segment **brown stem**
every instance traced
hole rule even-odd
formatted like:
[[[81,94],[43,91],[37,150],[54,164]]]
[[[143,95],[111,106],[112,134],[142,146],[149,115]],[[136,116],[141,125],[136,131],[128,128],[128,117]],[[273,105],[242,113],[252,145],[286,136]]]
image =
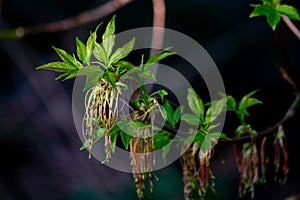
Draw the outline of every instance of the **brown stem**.
[[[297,86],[293,79],[289,76],[285,69],[281,66],[278,66],[278,68],[283,78],[284,79],[290,84],[295,91],[297,91]]]
[[[165,5],[164,0],[153,0],[153,27],[160,28],[158,29],[153,29],[152,38],[152,48],[150,53],[150,57],[151,56],[155,54],[162,48],[163,42],[164,33],[165,19]]]
[[[19,27],[15,29],[11,30],[4,30],[0,31],[0,39],[8,39],[23,38],[24,36],[42,33],[50,33],[57,32],[69,29],[87,23],[105,16],[110,14],[133,1],[134,0],[111,0],[99,6],[94,9],[84,12],[83,12],[78,15],[74,17],[67,18],[56,22],[46,23],[35,25],[31,27]]]
[[[279,126],[286,122],[287,121],[295,115],[295,111],[299,105],[300,101],[300,94],[298,93],[295,99],[287,111],[284,117],[277,123],[271,127],[261,131],[257,133],[256,139],[261,138],[265,136],[269,135],[275,132]],[[253,136],[247,135],[248,136],[237,137],[231,138],[231,140],[220,139],[219,142],[224,143],[243,143],[251,141],[253,138]]]
[[[281,18],[285,23],[288,27],[294,34],[299,40],[300,38],[300,31],[298,29],[288,17],[284,15],[281,15]]]

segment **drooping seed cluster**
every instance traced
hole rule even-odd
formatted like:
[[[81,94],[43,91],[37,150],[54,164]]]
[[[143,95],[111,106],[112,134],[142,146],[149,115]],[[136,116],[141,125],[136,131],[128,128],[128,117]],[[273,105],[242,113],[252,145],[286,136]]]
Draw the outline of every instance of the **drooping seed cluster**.
[[[264,137],[260,144],[260,151],[257,150],[258,141],[256,141],[254,137],[250,142],[244,144],[240,147],[239,145],[235,144],[233,145],[233,149],[236,162],[240,174],[239,193],[239,197],[243,198],[248,196],[253,199],[254,197],[255,185],[265,183],[266,181],[266,174],[267,164],[269,164],[269,159],[265,152],[267,137]],[[274,152],[274,159],[273,163],[274,171],[274,180],[284,184],[287,180],[287,176],[289,171],[288,162],[288,155],[284,132],[282,126],[280,125],[277,132],[275,133],[275,137],[273,142]],[[281,167],[282,171],[279,171]]]
[[[153,175],[152,170],[155,163],[155,159],[153,151],[154,151],[154,147],[153,138],[146,137],[146,138],[133,137],[130,141],[130,153],[132,170],[134,179],[136,186],[136,191],[139,199],[143,199],[144,197],[145,183],[148,179],[150,188],[149,186],[150,193],[153,193]],[[138,134],[148,135],[150,130],[148,129],[144,129],[143,131],[139,130],[138,129]]]
[[[184,195],[186,200],[199,199],[204,199],[206,194],[207,189],[210,188],[214,191],[214,180],[215,178],[210,167],[210,160],[213,154],[213,150],[209,150],[206,152],[204,152],[199,148],[197,143],[194,143],[192,147],[189,147],[187,151],[183,154],[182,161],[183,173],[184,191]],[[198,161],[198,167],[196,166]]]
[[[105,161],[111,158],[112,151],[111,142],[111,138],[108,134],[109,132],[116,123],[115,118],[117,115],[118,110],[117,107],[117,103],[120,93],[111,86],[106,80],[102,78],[98,84],[92,88],[86,93],[85,104],[86,112],[85,110],[85,115],[83,119],[83,131],[85,140],[89,140],[88,150],[91,157],[91,152],[93,143],[96,138],[95,134],[99,128],[105,128],[105,147],[106,157]]]

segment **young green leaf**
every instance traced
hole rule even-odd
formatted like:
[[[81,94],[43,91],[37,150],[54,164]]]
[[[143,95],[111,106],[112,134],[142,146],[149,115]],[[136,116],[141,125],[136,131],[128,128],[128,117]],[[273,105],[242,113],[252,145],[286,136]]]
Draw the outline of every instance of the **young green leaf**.
[[[285,15],[291,19],[298,20],[300,20],[299,15],[297,9],[292,6],[288,5],[279,5],[276,9],[279,13]]]
[[[154,135],[154,142],[155,150],[158,150],[164,147],[169,144],[172,140],[171,139],[172,134],[171,133],[164,130],[161,130],[160,132]]]
[[[275,9],[274,11],[267,15],[267,21],[268,23],[272,28],[274,31],[276,28],[276,27],[280,20],[280,15]]]
[[[147,70],[148,70],[154,65],[159,62],[163,59],[169,56],[176,54],[175,52],[169,51],[171,48],[172,47],[167,47],[169,48],[166,48],[160,51],[159,53],[155,54],[149,58],[145,65],[144,64],[144,69]]]
[[[191,140],[192,138],[194,139],[190,142],[195,142],[199,144],[200,147],[203,141],[204,141],[207,134],[206,133],[206,132],[198,130],[196,133],[197,134],[194,134],[188,137],[187,140]]]
[[[168,92],[166,90],[160,89],[162,90],[159,90],[155,92],[151,93],[150,97],[151,96],[152,97],[156,95],[160,95],[159,96],[162,101],[164,101],[164,96],[168,95]]]
[[[229,96],[227,94],[226,99],[226,110],[229,111],[235,111],[236,109],[236,100],[233,98],[235,97]]]
[[[205,119],[205,123],[208,124],[209,124],[215,120],[221,113],[223,111],[226,104],[225,99],[220,99],[222,100],[218,100],[214,102],[213,101],[210,107],[209,107],[206,113]]]
[[[165,116],[168,123],[172,126],[176,125],[175,124],[175,122],[172,116],[173,116],[173,108],[169,102],[165,102],[162,107],[163,107],[164,111],[166,112],[166,116]]]
[[[198,142],[201,144],[199,144],[201,151],[205,153],[210,150],[212,143],[212,142],[211,138],[207,135],[204,140],[201,141],[203,142]]]
[[[134,68],[136,68],[135,65],[134,65],[131,63],[127,61],[116,61],[118,62],[114,63],[115,64],[113,65],[118,67],[120,71],[124,70],[128,71]]]
[[[254,9],[250,15],[249,17],[251,18],[253,17],[262,16],[266,16],[273,12],[274,12],[275,8],[272,6],[268,4],[252,4],[249,6],[254,7]]]
[[[62,74],[55,78],[55,80],[60,80],[58,79],[64,78],[63,81],[71,79],[76,77],[78,73],[78,69],[74,70],[70,70]]]
[[[238,111],[239,111],[246,114],[247,116],[248,114],[248,113],[246,109],[253,106],[258,104],[262,104],[262,101],[259,100],[255,98],[251,98],[251,96],[255,94],[258,91],[256,90],[252,92],[251,92],[243,97],[240,103],[239,104]]]
[[[57,53],[62,60],[67,64],[68,64],[73,68],[80,68],[82,66],[80,62],[77,61],[75,57],[72,56],[65,51],[61,49],[54,47],[53,48]]]
[[[140,77],[144,79],[150,78],[151,79],[155,81],[156,81],[156,77],[151,70],[146,70],[148,71],[142,71],[139,75],[138,73],[139,77]]]
[[[76,37],[77,53],[78,58],[83,62],[87,63],[85,62],[87,62],[87,56],[86,47],[84,43],[77,37]]]
[[[106,52],[107,58],[109,57],[111,53],[115,43],[115,16],[113,16],[111,20],[109,22],[106,28],[105,32],[102,37],[102,45],[105,52]]]
[[[70,65],[64,62],[50,62],[52,63],[45,64],[38,67],[35,69],[45,69],[54,71],[59,72],[67,72],[71,70],[78,69],[76,68],[72,65]]]
[[[252,17],[263,16],[263,15],[267,17],[267,21],[270,26],[271,26],[274,31],[276,27],[280,20],[280,16],[279,12],[275,9],[275,7],[269,4],[256,4],[254,5],[250,5],[255,8],[254,9],[250,15],[250,19]]]
[[[115,74],[115,73],[107,71],[107,72],[104,73],[104,77],[114,88],[117,81],[117,78]]]
[[[216,139],[214,140],[223,139],[229,140],[231,139],[227,137],[226,134],[219,132],[213,132],[215,133],[211,133],[206,136],[209,136],[211,138]]]
[[[190,114],[186,114],[182,115],[181,119],[185,121],[187,124],[194,125],[199,125],[199,121],[200,122],[198,117],[196,115]]]
[[[128,55],[132,50],[134,46],[135,42],[135,38],[134,37],[131,41],[126,44],[121,48],[118,48],[112,55],[109,59],[110,62],[108,63],[113,64],[117,62]]]
[[[104,72],[97,66],[90,65],[90,66],[85,67],[81,68],[78,72],[78,76],[86,75],[87,76],[86,81],[85,88],[84,86],[84,91],[86,91],[91,88],[95,86],[103,75]]]
[[[176,125],[179,121],[181,117],[181,107],[179,107],[174,111],[173,118],[175,122]]]
[[[119,126],[117,125],[116,125],[112,127],[108,133],[108,134],[111,138],[111,145],[112,151],[114,154],[115,150],[116,144],[118,134],[120,130]]]
[[[104,68],[108,67],[106,66],[107,64],[107,59],[106,54],[103,48],[97,43],[95,43],[94,46],[94,55],[97,60],[100,61],[100,62]]]
[[[122,143],[123,141],[123,144],[127,151],[129,146],[130,140],[132,137],[133,136],[131,136],[126,133],[122,131],[120,132]]]
[[[98,28],[103,24],[101,22],[96,28],[94,32],[91,32],[86,44],[86,62],[89,66],[90,64],[90,60],[94,50],[95,46],[95,44],[97,44],[96,40],[97,38],[97,32]]]
[[[106,129],[105,128],[101,128],[101,127],[95,132],[94,137],[93,143],[95,143],[102,138],[105,134]],[[87,148],[89,144],[89,140],[86,140],[82,146],[80,148],[81,151]]]
[[[116,133],[112,134],[111,134],[110,138],[111,136],[111,145],[112,153],[115,153],[115,149],[118,135],[117,131]]]
[[[190,108],[196,115],[200,117],[200,119],[203,119],[204,110],[204,106],[201,98],[199,98],[199,97],[192,88],[189,88],[188,90],[188,94],[187,98],[188,100],[188,104]]]

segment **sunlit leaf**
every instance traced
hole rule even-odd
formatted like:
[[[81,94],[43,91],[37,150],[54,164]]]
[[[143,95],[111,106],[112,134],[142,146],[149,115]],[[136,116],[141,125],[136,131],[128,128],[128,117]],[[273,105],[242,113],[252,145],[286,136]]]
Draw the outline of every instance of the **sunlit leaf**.
[[[224,109],[224,108],[226,105],[226,103],[224,99],[220,99],[222,100],[219,100],[212,102],[211,106],[208,109],[206,113],[205,120],[206,124],[209,124],[217,119],[217,118],[221,113]]]
[[[271,13],[267,15],[267,21],[268,23],[272,28],[274,31],[276,28],[276,27],[280,20],[280,14],[276,11],[275,11],[271,12]]]
[[[76,37],[77,53],[78,58],[83,62],[86,62],[87,60],[87,56],[86,47],[84,43],[77,37]]]
[[[59,72],[68,72],[70,70],[77,69],[72,65],[70,65],[64,62],[50,62],[52,63],[45,64],[38,67],[35,69],[45,69],[54,71]]]
[[[166,113],[166,119],[168,123],[172,126],[176,125],[175,124],[175,120],[174,122],[172,115],[173,117],[173,108],[169,102],[165,102],[162,106],[164,110]]]
[[[299,15],[297,9],[292,6],[288,5],[278,5],[280,6],[276,7],[276,10],[281,14],[285,15],[291,19],[298,20],[300,20]]]
[[[103,75],[104,72],[97,66],[90,65],[90,66],[85,67],[81,68],[78,72],[78,76],[86,75],[86,83],[84,89],[84,91],[86,91],[91,88],[95,86]]]
[[[269,4],[256,4],[254,5],[250,5],[255,8],[254,9],[250,15],[250,17],[265,16],[267,17],[267,21],[270,26],[271,26],[274,31],[276,27],[280,20],[280,16],[279,12],[275,9],[275,7]]]
[[[198,117],[192,114],[185,114],[181,116],[181,119],[185,121],[187,124],[194,125],[199,125],[199,121],[200,122]]]
[[[190,108],[192,111],[193,112],[198,116],[199,116],[200,119],[202,119],[204,114],[204,108],[203,103],[201,98],[199,98],[199,97],[192,88],[189,88],[188,90],[188,94],[187,98],[188,100],[188,104]]]
[[[111,20],[109,22],[106,28],[105,32],[102,37],[102,41],[103,41],[102,45],[105,52],[107,56],[107,59],[110,56],[115,43],[115,16],[113,16]]]
[[[160,51],[159,53],[155,54],[149,58],[147,62],[145,64],[144,68],[145,70],[149,70],[151,67],[159,62],[163,59],[169,56],[176,54],[175,52],[170,51],[171,47],[167,47],[169,48],[166,48]]]
[[[156,81],[156,77],[151,70],[146,70],[148,71],[142,71],[139,75],[138,73],[139,77],[146,79],[149,78],[155,81]]]
[[[227,100],[226,105],[226,110],[229,111],[235,111],[236,109],[236,101],[232,96],[228,96],[227,94],[226,98],[226,102]]]
[[[94,48],[94,55],[97,60],[101,62],[99,63],[101,63],[103,67],[106,67],[107,61],[106,54],[102,47],[97,43],[95,43]]]
[[[262,16],[266,16],[275,11],[275,8],[272,6],[268,4],[256,4],[252,5],[254,4],[250,5],[255,8],[254,9],[250,15],[249,17],[251,18],[253,17]]]
[[[76,60],[76,58],[69,54],[65,51],[61,49],[54,47],[53,48],[57,53],[62,60],[67,64],[71,66],[70,67],[76,68],[80,68],[81,67],[81,63]]]
[[[241,101],[238,108],[239,111],[246,114],[247,116],[248,114],[246,109],[253,106],[258,104],[262,104],[262,101],[259,100],[255,98],[250,97],[253,95],[258,91],[256,90],[244,96]]]
[[[172,133],[171,135],[171,133],[164,130],[161,130],[160,132],[154,135],[154,140],[155,150],[158,150],[162,148],[168,144],[171,140]]]
[[[177,123],[178,123],[181,117],[181,107],[179,107],[174,111],[173,118],[176,124]]]
[[[117,80],[117,79],[116,75],[112,72],[107,71],[107,72],[104,73],[104,77],[114,88]]]
[[[93,143],[95,143],[102,138],[105,134],[106,129],[104,128],[100,128],[95,132],[94,136]],[[81,145],[80,150],[83,150],[87,148],[89,144],[89,140],[86,140],[82,146]]]
[[[115,63],[128,55],[132,50],[134,46],[135,42],[135,38],[134,37],[131,41],[126,44],[121,48],[119,48],[113,53],[109,59],[109,60],[111,64]]]
[[[130,141],[130,139],[133,137],[128,134],[122,131],[120,133],[121,137],[121,139],[126,150],[128,150],[129,145]]]
[[[119,126],[116,125],[112,127],[108,133],[108,134],[111,138],[111,145],[112,151],[114,154],[115,150],[116,144],[118,134],[120,130]]]

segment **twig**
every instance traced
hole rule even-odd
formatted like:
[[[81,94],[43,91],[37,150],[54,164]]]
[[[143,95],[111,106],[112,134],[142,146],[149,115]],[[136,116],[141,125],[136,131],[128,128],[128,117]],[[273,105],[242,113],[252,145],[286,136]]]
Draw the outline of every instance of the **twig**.
[[[294,100],[293,102],[282,119],[279,122],[272,126],[264,130],[258,132],[255,138],[252,137],[254,136],[248,135],[240,137],[234,137],[229,140],[225,139],[219,139],[218,142],[219,143],[234,144],[239,143],[243,143],[250,142],[252,139],[256,139],[256,140],[265,136],[267,136],[275,132],[278,128],[281,125],[287,121],[295,115],[296,110],[299,106],[300,102],[300,93],[297,93],[297,95]],[[178,133],[178,131],[178,130],[173,128],[166,125],[165,124],[164,129],[173,133]],[[179,132],[180,133],[182,134],[182,132]]]
[[[288,74],[283,67],[279,66],[279,70],[283,78],[284,79],[293,87],[296,96],[293,102],[282,119],[277,123],[271,127],[267,129],[261,131],[253,138],[254,137],[250,135],[239,137],[235,137],[230,139],[232,140],[226,140],[220,139],[219,142],[226,143],[242,143],[252,141],[250,140],[255,139],[262,138],[270,134],[275,132],[278,128],[280,126],[295,115],[296,110],[299,106],[300,98],[300,92],[296,89],[298,88],[296,83],[295,82]]]
[[[300,38],[300,31],[298,29],[288,17],[284,15],[281,15],[282,20],[283,20],[288,27],[294,34],[299,40]]]
[[[150,54],[150,56],[153,55],[159,51],[162,47],[164,34],[165,18],[165,5],[164,0],[153,0],[153,27],[162,28],[160,29],[154,29],[152,35],[152,48]]]
[[[286,71],[282,66],[278,66],[278,68],[283,78],[284,79],[290,84],[295,91],[297,91],[297,86],[293,79],[288,75]]]
[[[298,93],[295,99],[287,111],[284,117],[277,123],[271,127],[267,129],[258,132],[258,133],[255,139],[261,138],[275,132],[279,126],[286,122],[287,121],[294,116],[297,108],[298,108],[300,101],[300,94]],[[219,143],[243,143],[251,141],[252,138],[253,140],[253,137],[249,135],[246,136],[238,137],[231,138],[231,140],[227,140],[221,139],[220,138]]]
[[[50,23],[46,23],[35,25],[31,27],[20,27],[13,29],[0,30],[0,39],[8,39],[23,38],[24,36],[43,33],[50,33],[62,31],[67,30],[72,28],[100,18],[110,14],[114,12],[120,8],[135,0],[111,0],[106,3],[101,5],[94,9],[81,13],[77,16]]]

